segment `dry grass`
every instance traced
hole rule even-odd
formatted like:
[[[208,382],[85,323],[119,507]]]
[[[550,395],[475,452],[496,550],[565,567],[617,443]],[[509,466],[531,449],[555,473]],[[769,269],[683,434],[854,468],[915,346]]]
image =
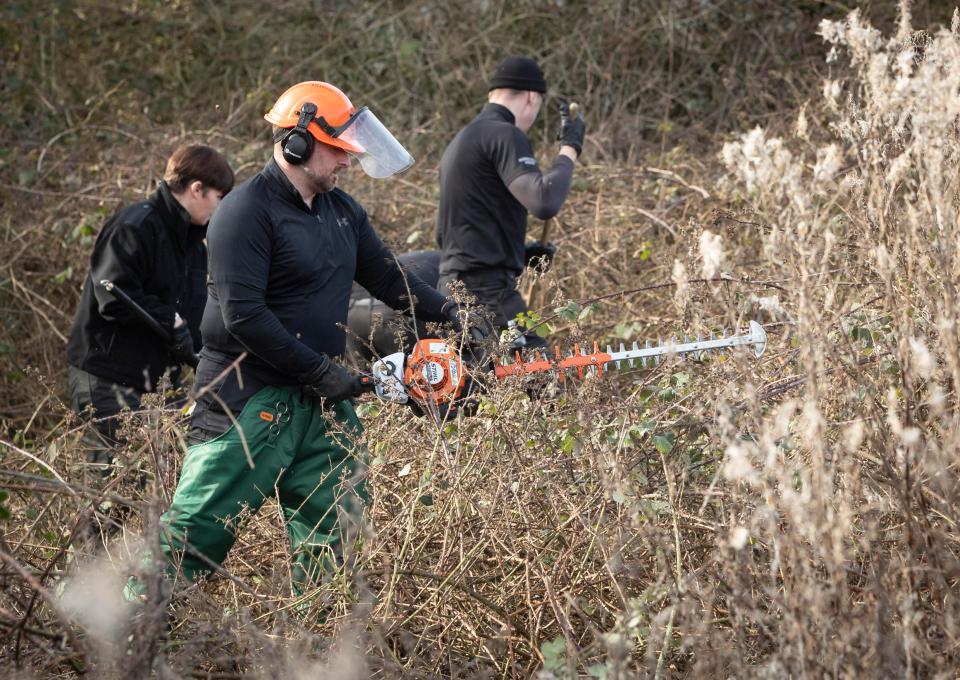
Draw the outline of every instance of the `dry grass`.
[[[25,677],[91,673],[99,677],[541,677],[952,677],[958,662],[958,346],[957,135],[960,41],[955,30],[913,31],[905,4],[898,19],[873,12],[882,34],[857,15],[815,31],[825,9],[811,3],[611,3],[492,3],[480,23],[467,6],[401,2],[381,5],[287,2],[280,9],[309,40],[277,42],[275,20],[240,2],[232,13],[188,4],[58,5],[60,14],[4,9],[6,37],[23,36],[4,57],[21,84],[9,88],[0,197],[15,208],[4,213],[0,484],[0,602],[0,654]],[[491,386],[476,417],[440,424],[370,400],[362,408],[372,496],[349,570],[299,600],[290,597],[283,526],[272,500],[249,519],[221,577],[171,596],[155,581],[157,600],[134,617],[114,601],[124,575],[138,566],[176,479],[183,442],[177,415],[154,407],[130,426],[126,473],[99,491],[77,470],[79,430],[63,406],[62,348],[92,232],[113,208],[147,188],[151,168],[181,139],[210,139],[250,174],[267,154],[255,117],[282,83],[308,75],[352,77],[397,129],[406,129],[421,163],[400,181],[375,185],[354,174],[346,182],[398,249],[426,247],[431,242],[437,148],[477,106],[476,77],[504,50],[540,53],[560,90],[582,96],[593,132],[575,189],[554,231],[561,254],[537,293],[557,338],[618,342],[765,322],[772,342],[761,361],[739,354],[573,383],[532,402],[515,383]],[[75,538],[85,522],[104,522],[128,506],[127,527],[95,561]],[[109,50],[120,28],[142,38],[158,23],[173,37],[169,53],[143,39],[144,50]],[[62,59],[64,26],[95,56]],[[950,20],[922,4],[912,8],[915,26]],[[188,50],[196,57],[179,69],[157,57]],[[383,70],[361,43],[378,37]],[[533,135],[548,149],[549,114]],[[133,104],[150,106],[151,130]],[[146,491],[134,483],[141,468],[150,476]],[[573,26],[586,39],[567,44]]]

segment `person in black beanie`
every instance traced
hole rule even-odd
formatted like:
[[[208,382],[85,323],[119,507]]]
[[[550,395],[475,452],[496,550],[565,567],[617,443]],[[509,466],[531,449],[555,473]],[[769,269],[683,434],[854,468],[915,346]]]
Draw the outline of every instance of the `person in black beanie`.
[[[488,82],[488,102],[477,117],[458,133],[444,151],[440,169],[440,199],[436,229],[437,242],[441,250],[439,290],[446,295],[451,293],[451,284],[458,280],[487,310],[503,330],[516,315],[529,309],[515,285],[525,266],[548,265],[556,250],[552,243],[526,242],[527,213],[544,220],[557,214],[567,196],[572,181],[574,162],[581,153],[585,129],[583,118],[570,116],[566,102],[561,103],[560,151],[549,172],[542,174],[526,134],[539,113],[548,86],[540,66],[531,57],[511,56],[498,63]],[[544,347],[545,340],[530,332],[524,339],[527,347]]]

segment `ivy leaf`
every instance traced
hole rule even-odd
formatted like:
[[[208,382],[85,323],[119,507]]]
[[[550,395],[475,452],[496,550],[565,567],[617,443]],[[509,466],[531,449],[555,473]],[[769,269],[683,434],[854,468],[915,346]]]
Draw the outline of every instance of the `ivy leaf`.
[[[608,678],[609,670],[607,666],[603,664],[597,663],[589,666],[587,670],[588,674],[591,678],[596,678],[599,680],[605,680]]]
[[[356,409],[357,414],[359,418],[373,417],[378,416],[381,410],[382,410],[380,405],[376,403],[365,403],[357,405]]]
[[[663,435],[654,435],[652,439],[655,447],[662,454],[667,454],[674,448],[674,435],[671,433],[667,433]]]
[[[647,420],[631,427],[631,433],[639,438],[646,434],[655,430],[657,423],[652,420]]]
[[[565,666],[565,641],[561,634],[552,640],[541,643],[540,648],[541,653],[544,659],[544,669],[549,671],[560,670]]]
[[[566,307],[556,308],[555,311],[561,318],[571,322],[577,320],[582,310],[581,306],[575,302],[571,302],[566,305]]]

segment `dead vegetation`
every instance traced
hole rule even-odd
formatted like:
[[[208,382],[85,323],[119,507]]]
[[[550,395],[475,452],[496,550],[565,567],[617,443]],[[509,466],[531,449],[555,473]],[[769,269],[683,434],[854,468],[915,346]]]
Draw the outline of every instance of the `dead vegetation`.
[[[336,3],[287,0],[265,15],[258,4],[53,2],[2,9],[6,72],[0,198],[4,203],[0,341],[0,659],[22,677],[451,677],[951,677],[957,664],[958,341],[957,139],[959,39],[948,14],[922,4],[855,15],[817,3]],[[362,406],[372,497],[349,569],[302,598],[291,598],[283,522],[271,501],[249,519],[220,577],[172,594],[156,579],[150,607],[125,610],[117,597],[125,574],[143,567],[158,516],[174,487],[183,446],[179,416],[155,403],[129,427],[124,469],[103,490],[80,471],[79,427],[66,410],[63,348],[93,234],[112,209],[147,190],[167,151],[188,138],[222,146],[245,177],[257,170],[268,152],[260,114],[283,85],[308,76],[332,80],[379,111],[421,161],[403,179],[375,186],[355,172],[346,181],[399,251],[431,246],[438,151],[482,99],[481,76],[503,52],[540,55],[556,91],[580,97],[590,126],[585,161],[554,232],[561,253],[540,286],[538,311],[559,339],[619,342],[765,323],[772,343],[761,361],[737,353],[569,384],[533,401],[512,382],[492,387],[474,418],[439,424],[369,400]],[[547,110],[533,134],[546,158],[557,119]],[[109,549],[93,556],[83,530],[92,525],[109,533]]]

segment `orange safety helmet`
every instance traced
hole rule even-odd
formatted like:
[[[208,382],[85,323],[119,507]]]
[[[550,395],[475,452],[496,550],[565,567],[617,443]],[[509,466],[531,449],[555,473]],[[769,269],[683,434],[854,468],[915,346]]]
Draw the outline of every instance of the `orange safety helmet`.
[[[277,127],[287,129],[296,127],[299,121],[301,110],[304,104],[311,103],[315,105],[317,113],[315,118],[309,122],[307,129],[316,140],[352,153],[363,153],[364,149],[340,137],[339,133],[351,124],[358,112],[349,99],[341,90],[334,86],[322,81],[305,81],[292,86],[281,95],[264,118]]]

